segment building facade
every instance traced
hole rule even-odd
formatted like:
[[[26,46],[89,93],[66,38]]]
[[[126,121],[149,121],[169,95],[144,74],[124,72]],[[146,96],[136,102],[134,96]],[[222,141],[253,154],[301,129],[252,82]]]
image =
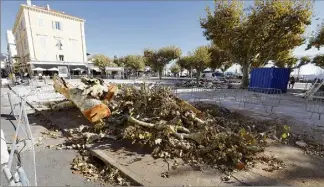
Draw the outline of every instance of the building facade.
[[[15,57],[17,56],[17,52],[16,48],[15,39],[13,34],[11,30],[7,30],[6,37],[7,35],[7,44],[8,60],[11,65],[12,65],[16,63],[16,59]]]
[[[69,69],[68,72],[73,71],[73,69],[84,69],[86,72],[87,64],[86,45],[84,27],[85,20],[74,16],[69,15],[61,11],[51,10],[50,6],[42,7],[31,5],[30,0],[27,0],[27,5],[22,4],[17,15],[12,32],[14,34],[19,61],[23,64],[26,71],[31,72],[36,68],[41,68],[46,70],[61,67],[65,67]]]

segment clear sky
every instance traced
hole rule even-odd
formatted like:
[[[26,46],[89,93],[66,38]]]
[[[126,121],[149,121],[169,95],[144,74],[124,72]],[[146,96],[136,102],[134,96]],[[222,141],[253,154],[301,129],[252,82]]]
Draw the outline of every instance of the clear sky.
[[[205,7],[208,5],[213,5],[213,1],[197,1],[191,0],[186,1],[182,0],[172,1],[155,1],[157,0],[145,1],[118,0],[112,1],[85,1],[81,0],[69,1],[65,0],[49,1],[40,1],[32,0],[32,4],[39,6],[46,6],[48,3],[53,10],[61,10],[69,14],[86,19],[85,28],[87,52],[91,54],[102,53],[113,58],[114,55],[121,56],[129,54],[142,54],[144,48],[157,48],[170,45],[175,45],[181,48],[184,54],[192,50],[198,46],[207,44],[205,37],[203,37],[199,22],[199,18],[205,16]],[[16,15],[18,11],[20,4],[26,4],[26,1],[1,0],[1,52],[6,53],[6,30],[12,30]],[[315,17],[309,31],[315,30],[317,24],[321,22],[324,17],[324,11],[320,12],[324,7],[324,1],[315,1]],[[297,57],[305,54],[312,55],[319,52],[316,50],[304,51],[305,45],[294,50]],[[254,2],[247,1],[248,5]],[[320,16],[321,20],[315,20]],[[322,49],[321,53],[324,53]]]

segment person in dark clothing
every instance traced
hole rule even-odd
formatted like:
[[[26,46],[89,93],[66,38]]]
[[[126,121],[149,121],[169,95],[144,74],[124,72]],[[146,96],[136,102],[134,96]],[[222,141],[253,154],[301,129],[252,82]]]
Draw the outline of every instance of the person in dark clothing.
[[[293,88],[295,83],[295,78],[293,77],[290,78],[289,88]]]
[[[317,83],[318,82],[318,78],[315,78],[312,84],[313,85]]]

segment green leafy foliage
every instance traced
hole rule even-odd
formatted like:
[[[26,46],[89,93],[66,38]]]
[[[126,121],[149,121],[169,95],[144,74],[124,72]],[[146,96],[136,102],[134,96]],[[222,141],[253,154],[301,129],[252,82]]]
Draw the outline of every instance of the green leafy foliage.
[[[214,69],[218,69],[218,68],[222,69],[223,72],[227,70],[233,63],[229,57],[226,53],[226,52],[222,50],[218,47],[214,45],[211,45],[209,48],[209,50],[211,54],[211,60],[209,66],[210,68]]]
[[[191,56],[184,56],[182,57],[177,60],[177,64],[179,65],[181,69],[186,69],[190,71],[192,69],[193,63],[193,57]]]
[[[204,34],[208,40],[212,40],[213,44],[223,50],[233,62],[238,63],[243,66],[243,77],[242,86],[245,87],[248,85],[248,74],[251,67],[258,67],[265,64],[270,60],[277,62],[279,66],[283,66],[283,63],[292,63],[292,60],[283,60],[281,53],[284,51],[288,52],[304,42],[303,34],[306,28],[311,22],[311,15],[312,1],[295,1],[291,0],[281,1],[268,1],[256,0],[254,6],[249,7],[249,11],[243,12],[243,2],[235,0],[228,2],[229,1],[215,0],[215,10],[211,11],[208,7],[206,18],[200,20],[201,26],[204,30]]]
[[[173,46],[167,46],[169,47],[164,47],[157,50],[147,49],[144,50],[144,52],[145,64],[150,66],[153,70],[158,72],[161,80],[163,68],[169,63],[173,60],[180,58],[181,54],[182,53],[180,48]]]
[[[196,69],[197,70],[197,74],[196,79],[197,77],[197,83],[200,77],[200,74],[204,69],[208,67],[211,61],[211,53],[208,46],[201,46],[199,47],[193,51],[192,56],[192,67]]]
[[[126,67],[131,69],[135,71],[143,71],[145,67],[144,59],[143,56],[139,55],[128,55],[124,57],[122,61],[125,66]]]
[[[91,59],[94,63],[96,67],[97,65],[100,69],[104,70],[106,66],[107,67],[117,67],[117,64],[113,63],[113,61],[108,57],[102,54],[96,54],[91,57]]]
[[[124,63],[123,58],[118,58],[115,54],[114,56],[113,63],[115,64],[119,67],[123,67],[124,65]]]
[[[323,47],[324,43],[324,23],[323,23],[316,32],[316,34],[309,39],[309,43],[306,49],[307,50],[314,46],[315,47],[319,50],[322,45]]]
[[[312,61],[312,63],[313,63],[322,68],[324,68],[324,55],[319,55],[315,57],[314,57]]]
[[[179,65],[177,64],[173,64],[170,69],[173,74],[176,74],[180,72],[181,70]]]

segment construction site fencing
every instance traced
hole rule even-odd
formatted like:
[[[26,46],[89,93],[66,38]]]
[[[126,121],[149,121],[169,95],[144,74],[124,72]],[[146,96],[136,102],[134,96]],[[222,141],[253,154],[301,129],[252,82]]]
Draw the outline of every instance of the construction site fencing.
[[[243,104],[244,109],[246,105],[247,104],[251,104],[263,106],[265,109],[267,113],[269,107],[271,112],[272,112],[274,107],[278,107],[280,105],[282,98],[282,92],[280,89],[270,88],[263,88],[251,87],[247,89],[238,89],[236,95],[236,100],[240,105]]]
[[[36,161],[36,157],[34,147],[35,143],[28,118],[27,110],[28,106],[25,98],[17,95],[11,91],[12,92],[8,92],[8,97],[11,109],[11,113],[16,120],[12,121],[15,132],[11,145],[8,145],[8,149],[10,150],[8,163],[2,168],[5,176],[10,186],[37,186]],[[29,93],[33,95],[33,92]],[[24,96],[28,97],[29,95]]]
[[[311,113],[310,118],[310,120],[313,116],[313,114],[318,114],[318,120],[322,119],[321,118],[321,115],[324,114],[324,92],[316,92],[310,95],[310,96],[306,98],[306,102],[305,107],[307,112]]]

